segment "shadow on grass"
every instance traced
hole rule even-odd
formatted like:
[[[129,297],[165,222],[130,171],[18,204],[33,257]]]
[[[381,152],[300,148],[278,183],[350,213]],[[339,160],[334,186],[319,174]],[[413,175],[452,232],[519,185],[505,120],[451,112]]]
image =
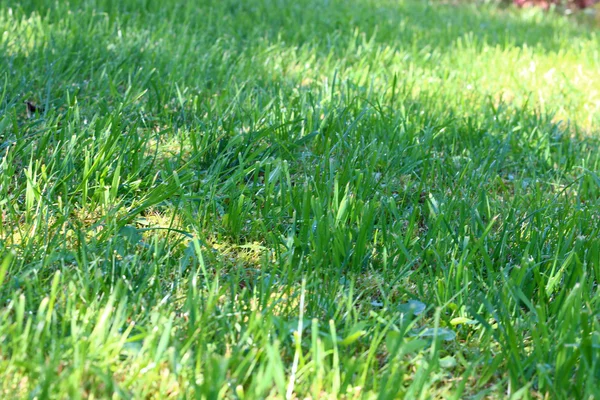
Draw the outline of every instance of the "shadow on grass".
[[[17,77],[9,82],[7,101],[11,107],[28,97],[39,98],[41,93],[51,94],[52,100],[65,96],[65,88],[71,95],[86,94],[100,102],[121,92],[126,84],[139,79],[144,89],[158,93],[166,79],[213,92],[232,82],[250,82],[263,74],[269,81],[272,48],[312,52],[317,61],[343,59],[350,65],[365,62],[364,48],[386,47],[412,60],[424,68],[434,71],[437,67],[430,57],[431,53],[443,54],[469,45],[477,51],[487,44],[504,49],[528,46],[551,52],[565,51],[581,41],[596,39],[597,35],[564,19],[532,12],[523,13],[486,6],[438,4],[418,1],[366,0],[281,2],[276,0],[256,0],[244,2],[227,0],[215,4],[211,1],[181,2],[167,8],[156,3],[144,1],[113,2],[109,0],[60,2],[45,0],[23,1],[3,19],[15,19],[32,26],[34,16],[39,15],[52,22],[43,38],[37,30],[28,31],[33,41],[22,30],[8,33],[17,44],[4,41],[5,56],[0,62],[0,68]],[[102,73],[110,76],[112,85],[108,97],[102,93],[108,89],[95,84]],[[163,92],[174,96],[174,86]],[[159,102],[162,106],[170,99],[161,97]],[[332,76],[333,70],[323,73]]]
[[[355,30],[366,33],[367,39],[375,35],[376,42],[401,47],[406,45],[445,49],[468,34],[477,40],[493,46],[539,46],[548,51],[558,51],[572,45],[571,40],[589,39],[593,34],[589,28],[576,25],[564,18],[531,10],[523,11],[501,9],[489,5],[447,4],[432,2],[385,0],[311,0],[292,2],[273,0],[248,1],[226,0],[216,3],[211,1],[179,2],[168,8],[157,2],[140,1],[116,2],[107,0],[89,1],[83,0],[62,4],[46,0],[30,0],[19,3],[18,9],[28,14],[62,13],[69,10],[92,8],[97,15],[107,15],[112,23],[118,20],[123,29],[127,29],[127,23],[139,17],[146,23],[146,28],[151,30],[156,22],[167,20],[173,21],[173,29],[186,31],[195,30],[213,40],[229,35],[241,44],[263,37],[275,41],[280,38],[295,46],[316,42],[318,48],[329,50],[333,39],[354,34]]]

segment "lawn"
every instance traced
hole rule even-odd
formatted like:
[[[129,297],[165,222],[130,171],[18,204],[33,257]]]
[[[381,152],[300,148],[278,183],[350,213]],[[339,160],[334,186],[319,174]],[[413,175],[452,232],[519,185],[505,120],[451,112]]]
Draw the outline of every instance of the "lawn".
[[[38,398],[359,399],[600,398],[600,32],[585,18],[478,4],[409,0],[123,0],[0,0],[0,398]]]

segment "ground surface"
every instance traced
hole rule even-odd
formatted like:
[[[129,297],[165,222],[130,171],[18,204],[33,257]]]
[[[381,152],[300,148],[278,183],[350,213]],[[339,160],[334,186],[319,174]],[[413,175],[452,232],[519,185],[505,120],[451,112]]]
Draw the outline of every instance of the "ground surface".
[[[598,130],[600,123],[600,38],[590,25],[532,10],[518,12],[490,7],[390,0],[56,1],[0,2],[0,391],[2,398],[305,398],[544,398],[594,398],[600,376],[599,291],[600,267],[600,194]],[[39,108],[28,115],[25,99]]]

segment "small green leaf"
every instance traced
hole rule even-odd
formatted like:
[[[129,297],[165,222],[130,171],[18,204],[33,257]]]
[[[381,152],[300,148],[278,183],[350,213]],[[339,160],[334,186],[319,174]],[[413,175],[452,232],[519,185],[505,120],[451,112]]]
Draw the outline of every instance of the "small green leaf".
[[[417,335],[420,337],[438,337],[443,340],[448,341],[453,341],[456,337],[456,333],[450,329],[442,328],[427,328]]]
[[[402,337],[400,333],[396,331],[389,331],[386,335],[385,341],[386,345],[387,348],[390,353],[396,353],[402,341]]]
[[[452,368],[456,366],[457,364],[457,362],[455,358],[451,356],[447,356],[445,357],[440,359],[439,362],[441,368]]]
[[[357,341],[358,339],[366,334],[366,331],[361,330],[356,332],[355,332],[338,343],[343,346],[347,346]]]
[[[420,351],[421,350],[428,346],[430,343],[429,341],[420,339],[414,339],[406,341],[402,344],[401,349],[403,354],[408,354]]]
[[[398,310],[402,313],[405,314],[414,315],[418,315],[424,312],[426,308],[426,305],[420,301],[416,300],[410,300],[406,303],[402,304],[398,306]]]
[[[12,261],[14,257],[14,253],[12,252],[8,252],[8,253],[4,258],[1,265],[0,266],[0,288],[3,283],[4,278]]]
[[[462,324],[473,325],[479,324],[478,323],[478,321],[470,319],[463,317],[459,317],[452,319],[450,322],[450,324],[454,326]]]
[[[142,239],[142,237],[138,230],[134,227],[130,225],[127,225],[122,227],[119,231],[119,235],[126,239],[130,244],[135,244],[139,243]]]
[[[9,119],[6,115],[1,121],[0,119],[0,133],[1,135],[9,124]]]

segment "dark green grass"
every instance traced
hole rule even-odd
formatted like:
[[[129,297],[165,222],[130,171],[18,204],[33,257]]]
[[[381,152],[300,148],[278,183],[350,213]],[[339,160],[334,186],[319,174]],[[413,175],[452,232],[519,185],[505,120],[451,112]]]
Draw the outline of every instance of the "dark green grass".
[[[286,398],[537,398],[593,398],[599,395],[600,178],[597,130],[600,113],[598,33],[566,19],[533,11],[522,13],[490,7],[379,0],[328,1],[166,2],[123,1],[23,2],[17,5],[0,2],[0,253],[0,386],[3,398]],[[44,108],[28,117],[25,99]]]

